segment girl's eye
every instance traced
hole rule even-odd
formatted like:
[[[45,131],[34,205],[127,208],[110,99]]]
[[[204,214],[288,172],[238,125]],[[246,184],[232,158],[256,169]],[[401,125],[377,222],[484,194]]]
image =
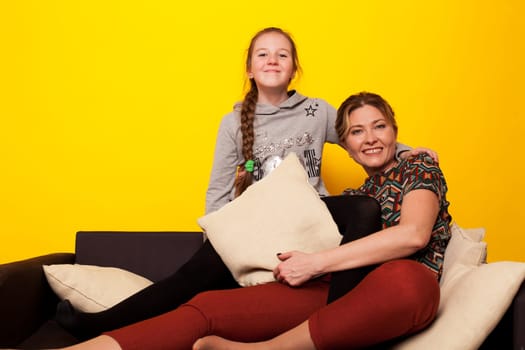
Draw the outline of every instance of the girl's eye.
[[[257,54],[258,57],[262,57],[266,56],[266,53],[262,52]]]
[[[282,53],[284,54],[280,54],[278,55],[282,58],[287,58],[288,56],[289,55]]]

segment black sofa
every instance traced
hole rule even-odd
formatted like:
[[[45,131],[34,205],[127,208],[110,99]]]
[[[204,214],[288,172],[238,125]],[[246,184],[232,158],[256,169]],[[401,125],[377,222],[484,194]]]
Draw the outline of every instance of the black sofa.
[[[202,243],[203,237],[202,232],[119,232],[85,231],[76,233],[76,244],[75,253],[57,253],[0,265],[0,348],[37,349],[50,349],[73,344],[79,341],[59,326],[53,319],[54,313],[58,299],[49,286],[43,272],[42,265],[53,264],[69,264],[73,263],[93,265],[119,267],[144,276],[153,281],[157,281],[168,275],[185,262]],[[515,297],[513,302],[502,319],[480,348],[485,350],[492,349],[504,350],[508,349],[521,350],[525,348],[525,282]]]
[[[91,265],[119,267],[143,276],[155,282],[167,276],[188,260],[203,242],[203,234],[198,232],[76,232],[75,253],[57,253],[0,265],[0,322],[1,326],[0,339],[0,347],[15,347],[19,349],[50,349],[74,344],[79,341],[58,325],[53,319],[58,299],[48,284],[41,265],[77,263]]]

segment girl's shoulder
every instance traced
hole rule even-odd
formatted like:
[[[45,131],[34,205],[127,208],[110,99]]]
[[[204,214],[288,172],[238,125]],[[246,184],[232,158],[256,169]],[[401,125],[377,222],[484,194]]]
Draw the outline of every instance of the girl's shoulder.
[[[297,99],[297,100],[301,100],[302,102],[306,102],[315,103],[320,105],[334,107],[324,99],[319,97],[312,97],[303,95],[297,92],[296,91]]]
[[[231,129],[233,130],[239,127],[240,123],[240,119],[239,117],[240,111],[236,110],[235,111],[235,106],[233,110],[223,116],[220,122],[220,128],[223,129]]]
[[[317,97],[309,97],[301,95],[299,93],[295,93],[303,98],[297,98],[298,103],[296,103],[295,107],[304,109],[308,115],[313,116],[323,116],[329,120],[335,122],[336,113],[336,109],[329,103],[325,99]]]

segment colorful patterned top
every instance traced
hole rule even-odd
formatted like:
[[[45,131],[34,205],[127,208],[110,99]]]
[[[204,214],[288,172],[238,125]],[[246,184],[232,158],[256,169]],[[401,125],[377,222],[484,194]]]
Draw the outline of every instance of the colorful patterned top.
[[[367,194],[377,199],[382,209],[383,229],[399,223],[403,198],[410,191],[418,189],[426,189],[435,193],[438,197],[440,208],[428,245],[411,257],[420,262],[441,276],[444,253],[450,239],[450,227],[451,217],[448,212],[449,203],[446,199],[447,185],[444,177],[438,165],[427,154],[421,154],[402,161],[384,173],[375,175],[367,178],[364,184],[357,190],[345,190],[344,194]]]

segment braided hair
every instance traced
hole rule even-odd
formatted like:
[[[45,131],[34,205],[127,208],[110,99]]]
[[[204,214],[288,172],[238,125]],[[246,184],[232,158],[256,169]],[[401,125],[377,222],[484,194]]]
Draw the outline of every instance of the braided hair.
[[[240,119],[242,139],[242,153],[245,163],[239,166],[236,179],[234,184],[235,188],[235,197],[240,195],[252,184],[254,179],[252,171],[246,171],[245,165],[248,160],[253,161],[253,148],[255,136],[254,129],[254,123],[256,106],[258,99],[258,89],[254,78],[249,78],[250,88],[246,94],[242,103],[240,115]],[[252,38],[247,52],[246,63],[246,72],[250,71],[252,62],[252,56],[255,43],[261,35],[269,33],[279,33],[286,37],[290,44],[294,71],[300,71],[300,67],[297,53],[296,46],[290,34],[277,27],[269,27],[261,30]]]

